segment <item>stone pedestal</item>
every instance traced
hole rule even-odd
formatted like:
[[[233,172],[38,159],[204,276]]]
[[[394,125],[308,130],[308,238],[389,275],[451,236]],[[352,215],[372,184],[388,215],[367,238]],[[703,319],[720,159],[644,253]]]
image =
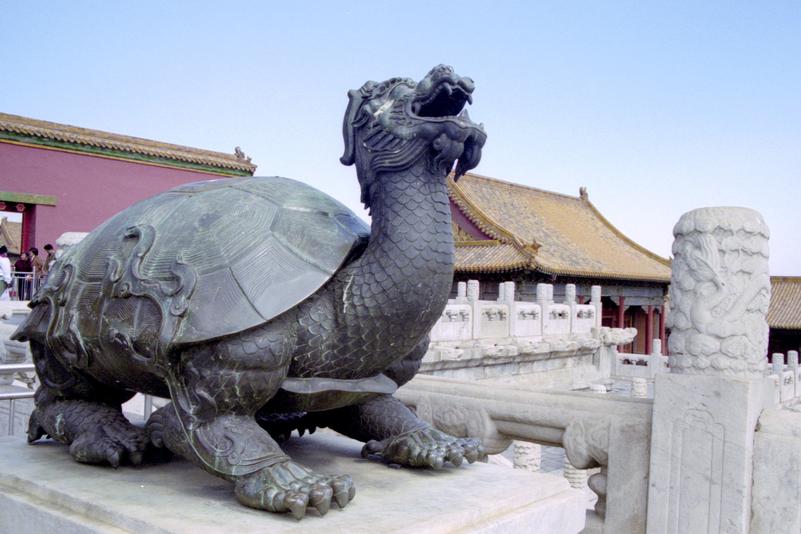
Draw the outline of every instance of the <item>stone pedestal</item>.
[[[777,408],[764,411],[759,421],[759,428],[755,440],[751,530],[748,534],[759,534],[794,533],[801,532],[801,442],[801,413]],[[799,405],[795,405],[791,409],[800,410]]]
[[[295,459],[322,473],[351,473],[358,490],[354,501],[342,512],[334,506],[324,518],[311,514],[299,522],[286,515],[278,515],[245,508],[234,499],[232,484],[208,474],[188,462],[179,459],[165,464],[115,469],[77,464],[70,457],[66,447],[49,441],[29,447],[22,438],[0,438],[0,532],[57,532],[64,534],[109,532],[210,533],[214,532],[261,533],[296,533],[313,531],[359,533],[391,532],[398,533],[496,532],[505,534],[522,533],[578,533],[585,526],[585,499],[582,493],[571,489],[563,478],[480,464],[435,471],[429,470],[396,469],[359,457],[361,443],[330,434],[289,440],[284,449]]]
[[[716,532],[747,533],[751,500],[753,449],[755,428],[761,411],[772,404],[773,385],[769,379],[736,379],[725,377],[663,374],[656,377],[653,419],[648,517],[648,533],[685,534]]]
[[[671,304],[670,327],[671,374],[658,374],[655,381],[647,523],[649,534],[748,533],[751,516],[755,432],[760,413],[773,403],[774,389],[772,381],[764,376],[768,335],[767,314],[771,288],[768,273],[768,229],[760,215],[748,208],[699,208],[683,215],[674,228],[673,260],[670,293]]]

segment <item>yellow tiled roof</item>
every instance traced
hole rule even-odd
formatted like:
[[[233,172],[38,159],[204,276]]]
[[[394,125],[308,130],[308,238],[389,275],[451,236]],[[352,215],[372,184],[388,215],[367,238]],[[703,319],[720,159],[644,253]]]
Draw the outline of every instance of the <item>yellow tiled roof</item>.
[[[595,208],[585,195],[575,197],[520,185],[469,173],[457,182],[449,181],[451,198],[464,214],[485,233],[505,245],[512,245],[528,262],[524,265],[543,272],[561,275],[666,282],[670,281],[670,262],[639,245],[620,232]],[[507,251],[501,253],[490,252],[492,247],[485,247],[465,253],[463,243],[457,242],[457,270],[477,270],[476,265],[489,264],[496,268],[486,270],[514,269],[511,265],[520,263],[521,257],[514,257]],[[472,263],[460,265],[460,257],[469,257]],[[482,259],[479,251],[483,251],[486,257]]]
[[[782,277],[776,276],[771,278],[771,297],[767,319],[768,324],[770,328],[783,329],[801,329],[801,277]]]
[[[496,240],[485,240],[483,241],[457,241],[456,252],[456,262],[457,270],[461,272],[497,272],[513,270],[523,268],[529,265],[531,257],[523,252],[513,245],[502,243]]]
[[[52,141],[135,154],[152,157],[169,159],[177,161],[245,172],[252,174],[257,167],[243,156],[228,154],[134,137],[29,118],[0,112],[0,132],[4,132]]]

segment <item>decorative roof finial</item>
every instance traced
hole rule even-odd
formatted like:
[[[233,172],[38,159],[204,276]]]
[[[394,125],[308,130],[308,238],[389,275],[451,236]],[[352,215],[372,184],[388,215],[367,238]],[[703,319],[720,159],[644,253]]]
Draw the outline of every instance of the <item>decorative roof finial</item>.
[[[239,146],[236,146],[234,152],[235,155],[237,159],[245,161],[249,163],[251,162],[251,157],[247,156]]]
[[[589,198],[586,186],[581,186],[579,190],[580,198],[583,200],[589,200]]]

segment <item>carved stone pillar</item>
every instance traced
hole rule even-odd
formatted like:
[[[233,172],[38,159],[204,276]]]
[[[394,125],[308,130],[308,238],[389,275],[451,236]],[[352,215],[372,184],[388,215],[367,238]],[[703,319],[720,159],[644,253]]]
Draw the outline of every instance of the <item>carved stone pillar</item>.
[[[513,461],[515,469],[521,469],[533,472],[539,472],[541,467],[542,455],[542,446],[538,444],[521,441],[513,441],[514,451],[514,459]]]
[[[762,376],[765,372],[768,335],[767,314],[771,289],[768,267],[768,245],[769,231],[759,212],[744,208],[703,208],[684,214],[674,228],[672,276],[670,290],[671,312],[668,320],[671,333],[669,340],[672,372],[692,374],[725,374],[746,377]]]
[[[757,421],[763,409],[772,404],[773,388],[770,379],[764,377],[768,331],[766,317],[770,294],[768,270],[768,229],[759,213],[745,208],[703,208],[684,214],[674,228],[674,235],[669,324],[672,330],[669,339],[671,373],[658,374],[655,379],[648,506],[648,534],[711,532],[747,533],[750,518],[754,435]]]

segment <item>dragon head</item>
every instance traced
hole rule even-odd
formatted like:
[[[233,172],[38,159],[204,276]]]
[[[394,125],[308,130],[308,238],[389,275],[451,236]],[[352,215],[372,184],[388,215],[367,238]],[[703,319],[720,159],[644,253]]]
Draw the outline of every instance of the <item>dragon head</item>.
[[[392,78],[380,83],[368,81],[360,89],[349,91],[349,103],[343,123],[345,151],[340,161],[347,166],[355,163],[362,192],[362,202],[369,208],[372,189],[381,174],[403,171],[424,158],[429,171],[438,177],[444,178],[453,168],[456,161],[455,176],[456,180],[479,163],[486,136],[482,125],[473,123],[464,108],[467,103],[472,103],[473,82],[470,78],[458,76],[450,66],[441,65],[434,67],[419,83],[407,78]]]

